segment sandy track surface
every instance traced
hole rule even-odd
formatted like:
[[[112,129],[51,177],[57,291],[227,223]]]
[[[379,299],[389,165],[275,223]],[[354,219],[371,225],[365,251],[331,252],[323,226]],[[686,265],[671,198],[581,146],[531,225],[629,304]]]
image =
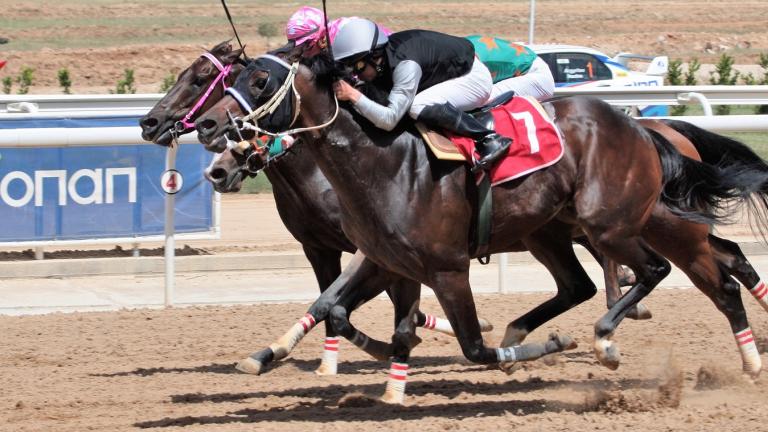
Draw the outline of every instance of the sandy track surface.
[[[761,402],[767,389],[765,378],[750,384],[740,376],[740,359],[727,322],[704,296],[693,290],[664,290],[655,292],[646,302],[655,315],[652,321],[624,323],[616,337],[623,354],[623,364],[615,372],[598,365],[591,351],[592,324],[604,311],[603,298],[596,298],[531,334],[529,340],[542,340],[550,330],[570,333],[580,344],[578,349],[526,364],[511,376],[466,362],[453,338],[420,330],[423,342],[413,353],[405,407],[382,406],[371,400],[383,392],[388,364],[374,361],[343,340],[340,352],[340,375],[320,378],[313,373],[321,353],[322,326],[309,335],[291,357],[260,377],[236,373],[232,365],[252,350],[264,348],[301,316],[307,305],[295,304],[65,314],[0,318],[0,430],[16,431],[155,430],[220,431],[271,430],[408,430],[431,431],[457,430],[576,431],[609,430],[766,430]],[[506,322],[547,298],[544,294],[478,296],[478,311],[498,326],[487,338],[492,345],[499,342]],[[378,299],[357,312],[352,321],[378,338],[386,338],[391,330],[391,306]],[[766,314],[750,299],[745,299],[756,334],[766,335]],[[422,301],[423,311],[439,312],[432,297]]]

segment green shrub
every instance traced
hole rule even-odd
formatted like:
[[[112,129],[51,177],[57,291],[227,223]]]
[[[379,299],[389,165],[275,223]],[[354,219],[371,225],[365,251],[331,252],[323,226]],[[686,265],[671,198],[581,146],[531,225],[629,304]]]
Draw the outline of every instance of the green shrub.
[[[16,79],[16,81],[19,85],[18,94],[28,94],[29,90],[33,83],[34,79],[34,69],[27,67],[23,67],[20,74]]]
[[[167,93],[168,90],[174,85],[176,81],[176,77],[173,73],[169,73],[163,80],[163,81],[159,90],[160,93]]]
[[[59,84],[63,89],[63,93],[67,94],[71,94],[71,89],[72,81],[71,81],[68,69],[64,68],[58,71],[57,75]]]
[[[726,54],[722,54],[715,68],[715,70],[710,72],[710,84],[715,85],[735,85],[739,77],[739,72],[733,70],[734,58]],[[729,105],[717,105],[714,111],[719,115],[728,115],[731,110]]]
[[[134,69],[124,69],[124,78],[118,81],[115,91],[110,90],[110,93],[125,94],[135,94],[136,92],[134,76]]]
[[[13,80],[11,77],[4,77],[2,81],[2,90],[4,94],[10,94],[12,90]]]
[[[674,60],[670,62],[667,77],[670,85],[684,85],[689,86],[696,85],[697,82],[696,75],[701,66],[700,62],[694,57],[688,64],[687,71],[683,75],[682,68],[682,60]],[[688,110],[688,105],[678,105],[671,108],[671,115],[676,116],[684,115]]]

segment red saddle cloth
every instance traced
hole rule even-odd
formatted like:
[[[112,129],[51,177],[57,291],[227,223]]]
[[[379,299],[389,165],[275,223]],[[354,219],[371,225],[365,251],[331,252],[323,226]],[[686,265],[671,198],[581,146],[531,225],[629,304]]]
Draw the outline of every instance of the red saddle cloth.
[[[526,97],[515,97],[506,104],[492,109],[492,113],[495,123],[496,132],[502,135],[513,139],[508,155],[497,162],[491,170],[491,184],[495,185],[515,179],[556,163],[563,156],[563,145],[561,137],[557,128],[538,102],[534,99]],[[479,156],[475,151],[475,142],[470,138],[461,136],[449,135],[450,139],[464,156],[472,165]]]

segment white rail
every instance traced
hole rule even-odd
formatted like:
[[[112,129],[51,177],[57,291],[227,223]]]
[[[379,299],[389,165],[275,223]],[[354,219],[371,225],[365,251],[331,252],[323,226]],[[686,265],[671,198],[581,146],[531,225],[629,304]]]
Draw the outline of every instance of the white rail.
[[[701,94],[713,105],[768,105],[768,85],[754,85],[722,86],[706,85],[702,86],[615,87],[585,88],[558,88],[555,92],[555,96],[578,95],[591,95],[616,105],[680,105],[690,103],[687,99],[692,92]],[[34,104],[37,115],[49,112],[60,113],[64,111],[76,117],[80,112],[91,116],[97,112],[104,115],[144,114],[162,98],[164,94],[134,94],[132,95],[0,95],[0,120],[7,118],[4,113],[9,113],[9,105],[24,102]],[[28,115],[29,111],[13,113],[20,116]]]

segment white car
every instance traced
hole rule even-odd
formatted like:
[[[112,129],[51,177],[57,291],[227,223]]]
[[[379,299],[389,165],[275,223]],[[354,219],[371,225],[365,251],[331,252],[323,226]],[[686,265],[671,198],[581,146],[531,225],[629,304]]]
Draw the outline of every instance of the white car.
[[[651,57],[622,53],[612,58],[594,49],[579,46],[548,44],[541,44],[528,46],[535,52],[547,63],[553,74],[556,87],[604,87],[627,86],[663,86],[668,67],[668,60],[666,56]],[[668,107],[661,105],[639,107],[639,115],[646,116],[668,115]],[[630,70],[627,66],[629,60],[643,60],[651,62],[644,73]]]

